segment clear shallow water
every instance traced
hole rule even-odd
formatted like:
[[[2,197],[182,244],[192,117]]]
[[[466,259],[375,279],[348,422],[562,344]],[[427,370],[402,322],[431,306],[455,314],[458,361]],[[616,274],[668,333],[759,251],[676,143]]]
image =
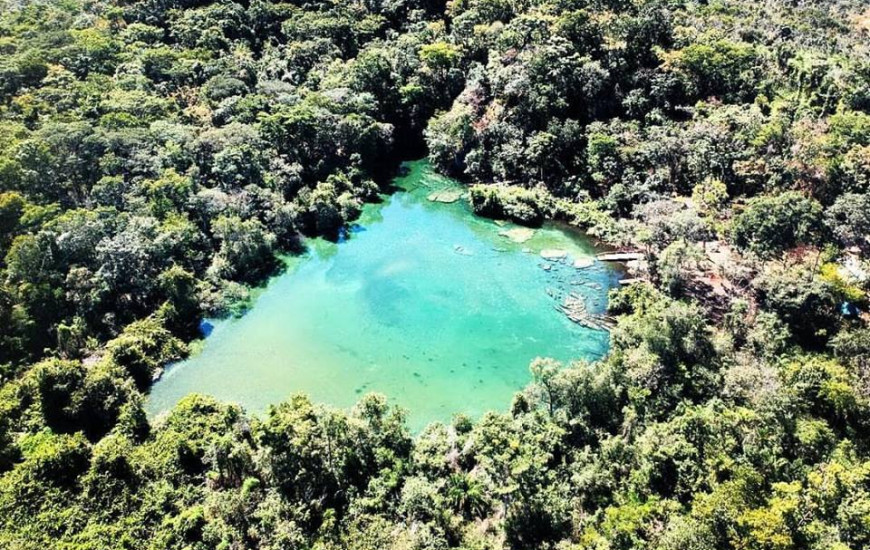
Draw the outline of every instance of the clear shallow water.
[[[608,333],[580,327],[555,309],[567,292],[581,295],[592,312],[604,311],[607,289],[615,285],[619,274],[601,263],[577,270],[572,260],[594,255],[594,249],[582,236],[547,225],[525,243],[516,243],[498,233],[515,227],[472,216],[465,199],[447,205],[426,200],[434,190],[461,189],[455,182],[434,173],[423,160],[407,164],[408,173],[394,182],[400,190],[384,199],[384,204],[369,205],[347,240],[337,244],[314,239],[307,255],[292,260],[288,271],[272,280],[248,313],[241,318],[215,321],[200,353],[170,367],[152,389],[146,408],[152,415],[168,409],[189,392],[205,393],[259,412],[301,390],[317,401],[343,407],[352,406],[364,392],[380,392],[409,411],[409,425],[415,430],[434,420],[448,421],[457,411],[477,416],[488,410],[507,410],[513,393],[530,382],[529,362],[539,355],[564,360],[599,357],[607,351]],[[569,253],[567,259],[553,263],[539,256],[542,249],[562,249]]]

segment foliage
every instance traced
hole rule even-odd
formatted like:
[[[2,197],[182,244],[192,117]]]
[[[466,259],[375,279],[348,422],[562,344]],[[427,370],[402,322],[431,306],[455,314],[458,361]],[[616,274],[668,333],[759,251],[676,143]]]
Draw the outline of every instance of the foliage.
[[[772,196],[765,196],[752,199],[744,211],[735,217],[733,227],[733,238],[736,245],[765,258],[772,258],[780,255],[787,250],[803,244],[812,244],[818,240],[821,229],[821,208],[815,201],[793,191]]]
[[[0,3],[0,547],[181,549],[588,548],[858,549],[870,546],[870,336],[863,315],[843,315],[843,305],[865,308],[870,168],[870,60],[866,3],[856,0],[794,2],[623,0],[514,2],[487,0],[369,2],[10,0]],[[159,419],[145,417],[143,395],[166,363],[183,356],[203,314],[236,314],[248,304],[251,289],[280,269],[279,255],[301,251],[304,235],[339,239],[367,202],[376,200],[401,159],[426,154],[436,169],[467,182],[474,213],[535,226],[559,218],[613,244],[645,251],[648,281],[615,291],[609,300],[611,353],[596,363],[534,360],[529,383],[505,412],[433,424],[413,437],[383,396],[365,396],[351,411],[338,411],[295,395],[258,416],[206,397],[190,395]],[[715,238],[722,264],[706,247]]]
[[[500,219],[509,219],[524,225],[537,226],[543,222],[549,209],[548,205],[549,201],[547,195],[539,191],[510,187],[485,186],[477,185],[470,188],[470,200],[473,211],[477,214],[482,216]]]

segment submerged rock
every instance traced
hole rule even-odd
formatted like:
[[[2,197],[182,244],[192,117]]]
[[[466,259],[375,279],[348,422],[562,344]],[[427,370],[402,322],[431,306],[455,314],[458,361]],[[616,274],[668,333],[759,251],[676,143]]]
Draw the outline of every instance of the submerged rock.
[[[541,257],[548,260],[559,260],[563,259],[567,257],[567,251],[560,249],[545,249],[540,252]]]
[[[594,259],[590,257],[580,258],[575,260],[573,264],[574,268],[579,269],[584,269],[590,267],[594,264]]]
[[[455,245],[454,246],[454,252],[461,255],[470,256],[474,254],[463,246],[458,244],[457,244]]]
[[[454,203],[462,198],[463,194],[462,190],[450,189],[443,189],[441,190],[435,191],[429,194],[427,198],[430,201],[444,203]]]
[[[524,243],[532,238],[535,233],[534,229],[523,227],[517,227],[512,229],[500,231],[499,235],[508,239],[516,243]]]
[[[584,327],[596,330],[609,330],[614,324],[612,319],[605,314],[593,313],[588,310],[585,296],[571,292],[564,300],[562,304],[554,307],[564,314],[572,321]],[[598,300],[592,300],[592,306],[596,308],[600,307]]]

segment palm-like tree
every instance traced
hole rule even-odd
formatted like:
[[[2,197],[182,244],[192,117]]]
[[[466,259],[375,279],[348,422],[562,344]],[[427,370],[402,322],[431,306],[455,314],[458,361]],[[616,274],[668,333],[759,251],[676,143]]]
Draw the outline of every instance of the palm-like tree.
[[[468,518],[475,517],[480,517],[485,514],[488,508],[488,500],[481,482],[467,473],[454,473],[448,479],[448,483],[446,497],[448,503],[455,512],[459,513]]]

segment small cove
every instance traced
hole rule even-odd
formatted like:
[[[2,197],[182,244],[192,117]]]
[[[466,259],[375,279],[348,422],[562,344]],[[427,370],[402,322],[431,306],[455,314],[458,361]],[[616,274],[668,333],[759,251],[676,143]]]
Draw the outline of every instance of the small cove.
[[[291,260],[286,272],[272,280],[243,317],[211,322],[211,330],[197,354],[170,367],[152,389],[146,408],[152,416],[170,408],[184,395],[195,392],[238,403],[257,413],[299,391],[318,401],[341,407],[352,406],[364,392],[379,392],[408,410],[409,424],[415,431],[431,421],[446,421],[460,411],[476,417],[488,410],[507,410],[512,394],[530,381],[529,362],[539,355],[564,360],[598,358],[607,352],[609,333],[577,325],[556,308],[570,294],[581,297],[590,313],[604,312],[608,290],[617,283],[619,272],[592,259],[596,250],[581,234],[549,224],[531,233],[515,226],[473,216],[465,198],[446,203],[428,199],[454,200],[463,189],[455,182],[434,173],[425,161],[406,163],[407,172],[395,180],[397,190],[380,204],[368,206],[344,243],[310,240],[307,254]],[[540,252],[566,251],[566,258],[544,259]]]

